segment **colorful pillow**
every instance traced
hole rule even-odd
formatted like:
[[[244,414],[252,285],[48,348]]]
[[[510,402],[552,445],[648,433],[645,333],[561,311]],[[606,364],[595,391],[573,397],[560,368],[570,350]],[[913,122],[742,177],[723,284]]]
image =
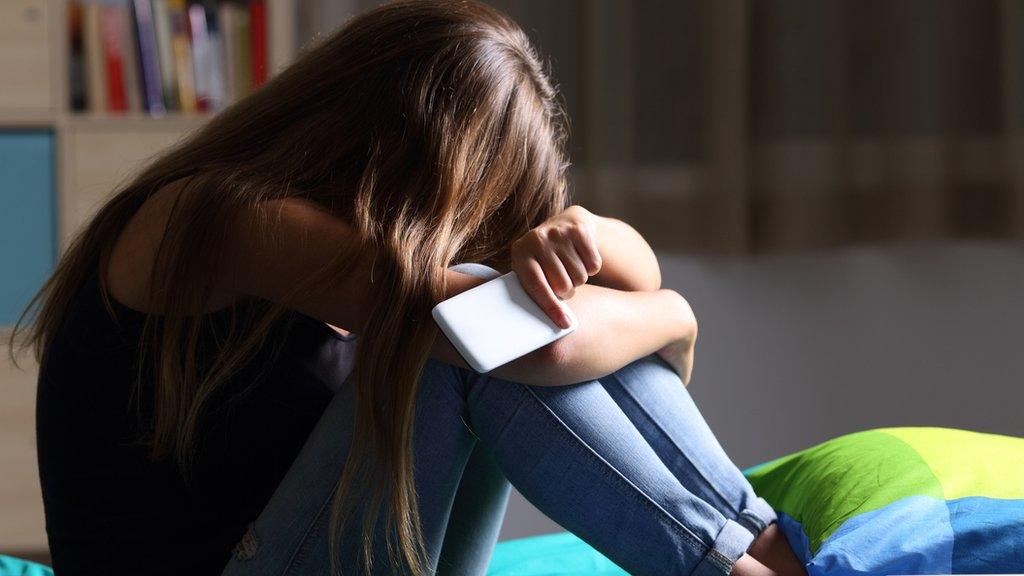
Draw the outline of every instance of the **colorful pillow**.
[[[806,565],[810,576],[836,576],[877,574],[1024,573],[1024,439],[937,428],[894,428],[868,431],[847,435],[745,471],[758,493],[779,511],[779,525]],[[625,572],[571,534],[564,533],[498,543],[488,576],[626,576]]]
[[[780,513],[779,525],[800,557],[807,563],[809,576],[829,576],[873,574],[915,574],[1024,572],[1024,439],[940,428],[887,428],[846,435],[746,471],[756,491]]]

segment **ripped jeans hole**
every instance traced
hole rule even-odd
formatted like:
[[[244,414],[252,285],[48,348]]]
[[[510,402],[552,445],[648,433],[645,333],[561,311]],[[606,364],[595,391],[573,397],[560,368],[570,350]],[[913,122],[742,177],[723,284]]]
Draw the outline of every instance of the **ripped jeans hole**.
[[[234,546],[233,554],[236,559],[241,561],[250,560],[255,557],[259,547],[259,541],[255,531],[254,523],[250,523],[245,533],[240,541]]]

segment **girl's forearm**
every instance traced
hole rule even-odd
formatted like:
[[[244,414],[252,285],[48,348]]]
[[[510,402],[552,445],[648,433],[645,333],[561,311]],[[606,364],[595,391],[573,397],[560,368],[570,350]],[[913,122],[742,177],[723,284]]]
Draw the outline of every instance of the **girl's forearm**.
[[[631,226],[623,221],[612,218],[595,215],[597,222],[597,235],[598,247],[602,260],[602,267],[599,273],[590,279],[590,283],[625,291],[651,291],[661,289],[661,273],[655,254],[643,237]]]
[[[557,386],[596,379],[607,375],[640,358],[656,352],[670,343],[692,341],[696,336],[696,322],[689,306],[683,297],[671,290],[629,292],[599,286],[583,285],[568,302],[578,319],[578,327],[573,333],[537,351],[496,369],[493,374],[499,377],[528,384]]]

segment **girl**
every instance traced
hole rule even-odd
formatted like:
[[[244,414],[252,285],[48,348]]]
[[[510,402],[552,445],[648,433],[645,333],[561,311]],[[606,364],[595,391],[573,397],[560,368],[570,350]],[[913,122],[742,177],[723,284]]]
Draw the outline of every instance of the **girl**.
[[[57,575],[242,574],[483,574],[495,541],[511,483],[543,511],[635,575],[801,574],[802,569],[774,524],[775,515],[723,453],[684,388],[692,362],[696,323],[684,298],[660,287],[658,263],[644,240],[628,225],[566,205],[564,131],[554,89],[522,30],[498,11],[476,2],[424,0],[387,5],[361,16],[140,173],[104,206],[76,239],[31,307],[35,322],[27,331],[41,361],[38,397],[38,448],[50,546]],[[429,319],[431,306],[510,268],[557,324],[570,306],[580,320],[577,332],[486,375],[473,374]]]

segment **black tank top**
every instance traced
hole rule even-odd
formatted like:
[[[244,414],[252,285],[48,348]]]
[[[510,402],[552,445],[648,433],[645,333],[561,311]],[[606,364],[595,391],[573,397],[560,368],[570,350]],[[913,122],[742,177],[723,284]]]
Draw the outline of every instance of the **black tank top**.
[[[102,303],[99,281],[94,277],[80,290],[44,356],[40,371],[37,402],[38,455],[49,542],[56,576],[97,575],[220,575],[234,545],[266,504],[332,396],[332,390],[348,375],[355,339],[342,337],[327,325],[297,313],[289,313],[272,330],[264,351],[234,376],[209,402],[197,431],[197,451],[187,479],[171,461],[153,461],[143,440],[152,427],[153,386],[139,378],[139,343],[146,316],[112,300],[113,314]],[[228,324],[228,311],[208,314],[210,329],[200,345],[208,354],[215,350],[218,331]]]

